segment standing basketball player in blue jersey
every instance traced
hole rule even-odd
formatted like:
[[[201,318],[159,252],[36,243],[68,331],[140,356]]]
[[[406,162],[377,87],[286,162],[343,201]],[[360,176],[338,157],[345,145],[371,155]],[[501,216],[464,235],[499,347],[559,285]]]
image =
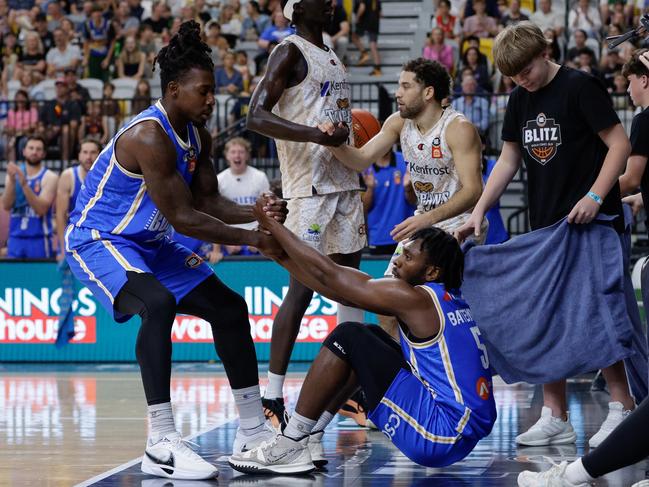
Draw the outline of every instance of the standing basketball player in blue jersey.
[[[203,479],[217,476],[217,469],[187,447],[175,427],[170,400],[171,354],[171,330],[176,312],[199,316],[211,324],[215,347],[229,379],[240,415],[240,426],[234,441],[234,452],[250,448],[275,435],[265,423],[259,391],[257,361],[250,332],[247,307],[244,299],[224,285],[198,256],[167,237],[170,225],[183,234],[206,241],[236,245],[252,245],[272,254],[276,245],[271,237],[262,233],[228,226],[254,220],[251,206],[240,206],[219,196],[217,179],[210,159],[211,139],[204,125],[210,117],[215,103],[213,69],[209,47],[201,41],[199,24],[190,21],[184,23],[156,59],[161,71],[162,99],[138,115],[117,133],[101,153],[88,174],[65,232],[66,258],[77,278],[92,290],[96,298],[121,322],[136,314],[143,318],[135,347],[148,406],[150,430],[141,468],[144,473],[176,479]],[[284,203],[270,197],[261,197],[271,216],[283,222],[286,212]]]
[[[77,198],[87,175],[92,165],[97,158],[102,149],[101,145],[98,141],[91,139],[86,139],[81,142],[78,157],[79,164],[69,168],[63,171],[59,179],[57,187],[56,206],[56,228],[59,246],[57,260],[62,260],[65,256],[64,233],[68,223],[69,213],[75,206]]]
[[[10,211],[10,220],[8,246],[8,257],[23,259],[46,259],[52,257],[52,205],[55,199],[58,178],[57,174],[46,168],[43,163],[46,153],[45,141],[39,137],[29,137],[23,150],[23,154],[26,164],[20,166],[10,162],[7,167],[7,173],[5,181],[5,187],[2,197],[2,203],[5,210]]]
[[[306,244],[286,228],[263,215],[263,209],[258,206],[256,211],[260,224],[272,233],[285,252],[276,260],[301,282],[328,298],[377,313],[396,317],[399,321],[400,347],[381,327],[351,322],[342,323],[326,338],[306,377],[295,410],[283,432],[273,441],[247,452],[235,453],[229,460],[234,469],[249,473],[303,473],[312,470],[317,463],[308,444],[314,436],[318,444],[321,431],[352,392],[360,386],[367,396],[370,418],[409,459],[426,467],[443,467],[459,461],[471,452],[479,440],[489,434],[496,418],[488,356],[469,308],[460,293],[464,261],[463,253],[454,238],[443,230],[433,227],[417,231],[406,244],[393,269],[394,279],[375,279],[357,270],[339,265]]]

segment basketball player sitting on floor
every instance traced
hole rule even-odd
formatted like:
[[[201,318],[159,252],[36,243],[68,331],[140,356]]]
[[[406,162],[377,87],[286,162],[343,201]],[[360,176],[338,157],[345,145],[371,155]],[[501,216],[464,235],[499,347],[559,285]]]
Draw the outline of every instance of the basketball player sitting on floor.
[[[276,260],[305,285],[326,297],[377,313],[396,317],[399,321],[400,346],[378,326],[349,322],[339,325],[325,340],[305,379],[295,410],[283,432],[272,441],[246,452],[233,454],[229,461],[232,467],[242,472],[292,474],[305,473],[326,462],[319,451],[320,461],[315,465],[310,449],[321,449],[321,432],[341,405],[355,389],[362,386],[368,400],[370,418],[408,458],[419,464],[430,467],[443,467],[459,461],[471,452],[479,440],[489,434],[496,418],[488,356],[470,310],[460,293],[464,262],[464,257],[457,241],[445,231],[431,226],[414,233],[395,262],[392,279],[374,279],[361,271],[340,265],[303,242],[286,228],[263,214],[263,204],[257,204],[254,211],[262,227],[269,231],[286,253]]]

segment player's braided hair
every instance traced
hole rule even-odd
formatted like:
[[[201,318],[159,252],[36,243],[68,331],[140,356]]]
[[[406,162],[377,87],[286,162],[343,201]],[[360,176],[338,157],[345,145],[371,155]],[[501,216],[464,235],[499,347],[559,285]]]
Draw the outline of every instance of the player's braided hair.
[[[421,250],[426,253],[428,264],[437,267],[441,270],[439,281],[443,283],[447,290],[459,289],[462,283],[464,267],[464,255],[459,244],[455,238],[445,231],[435,227],[421,229],[412,235],[411,240],[422,239]]]
[[[203,69],[213,72],[214,65],[210,56],[211,50],[209,46],[201,40],[201,26],[195,21],[191,20],[182,23],[177,34],[172,37],[168,45],[161,49],[155,59],[154,64],[157,62],[160,67],[160,74],[162,93],[164,95],[169,82],[181,79],[190,69],[195,68]]]

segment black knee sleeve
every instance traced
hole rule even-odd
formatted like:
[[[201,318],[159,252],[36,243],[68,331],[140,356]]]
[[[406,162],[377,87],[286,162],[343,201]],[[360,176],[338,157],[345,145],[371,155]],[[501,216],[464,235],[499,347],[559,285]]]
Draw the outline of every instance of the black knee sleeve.
[[[345,322],[338,325],[326,338],[322,344],[340,358],[348,362],[351,362],[351,356],[365,332],[366,325],[356,322]]]

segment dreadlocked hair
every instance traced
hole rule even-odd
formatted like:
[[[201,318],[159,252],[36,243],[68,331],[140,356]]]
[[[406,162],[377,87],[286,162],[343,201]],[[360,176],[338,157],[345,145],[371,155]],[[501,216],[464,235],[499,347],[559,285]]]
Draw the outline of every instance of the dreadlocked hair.
[[[214,65],[210,56],[211,50],[209,46],[201,40],[201,26],[193,20],[182,23],[177,34],[172,37],[167,45],[160,50],[154,61],[154,66],[159,63],[162,94],[165,94],[168,83],[181,79],[192,67],[214,72]]]
[[[421,250],[426,253],[427,263],[440,269],[440,273],[439,282],[443,283],[447,290],[455,289],[459,289],[462,283],[464,267],[464,255],[459,244],[455,238],[445,231],[434,227],[419,230],[413,234],[410,240],[422,239]]]

